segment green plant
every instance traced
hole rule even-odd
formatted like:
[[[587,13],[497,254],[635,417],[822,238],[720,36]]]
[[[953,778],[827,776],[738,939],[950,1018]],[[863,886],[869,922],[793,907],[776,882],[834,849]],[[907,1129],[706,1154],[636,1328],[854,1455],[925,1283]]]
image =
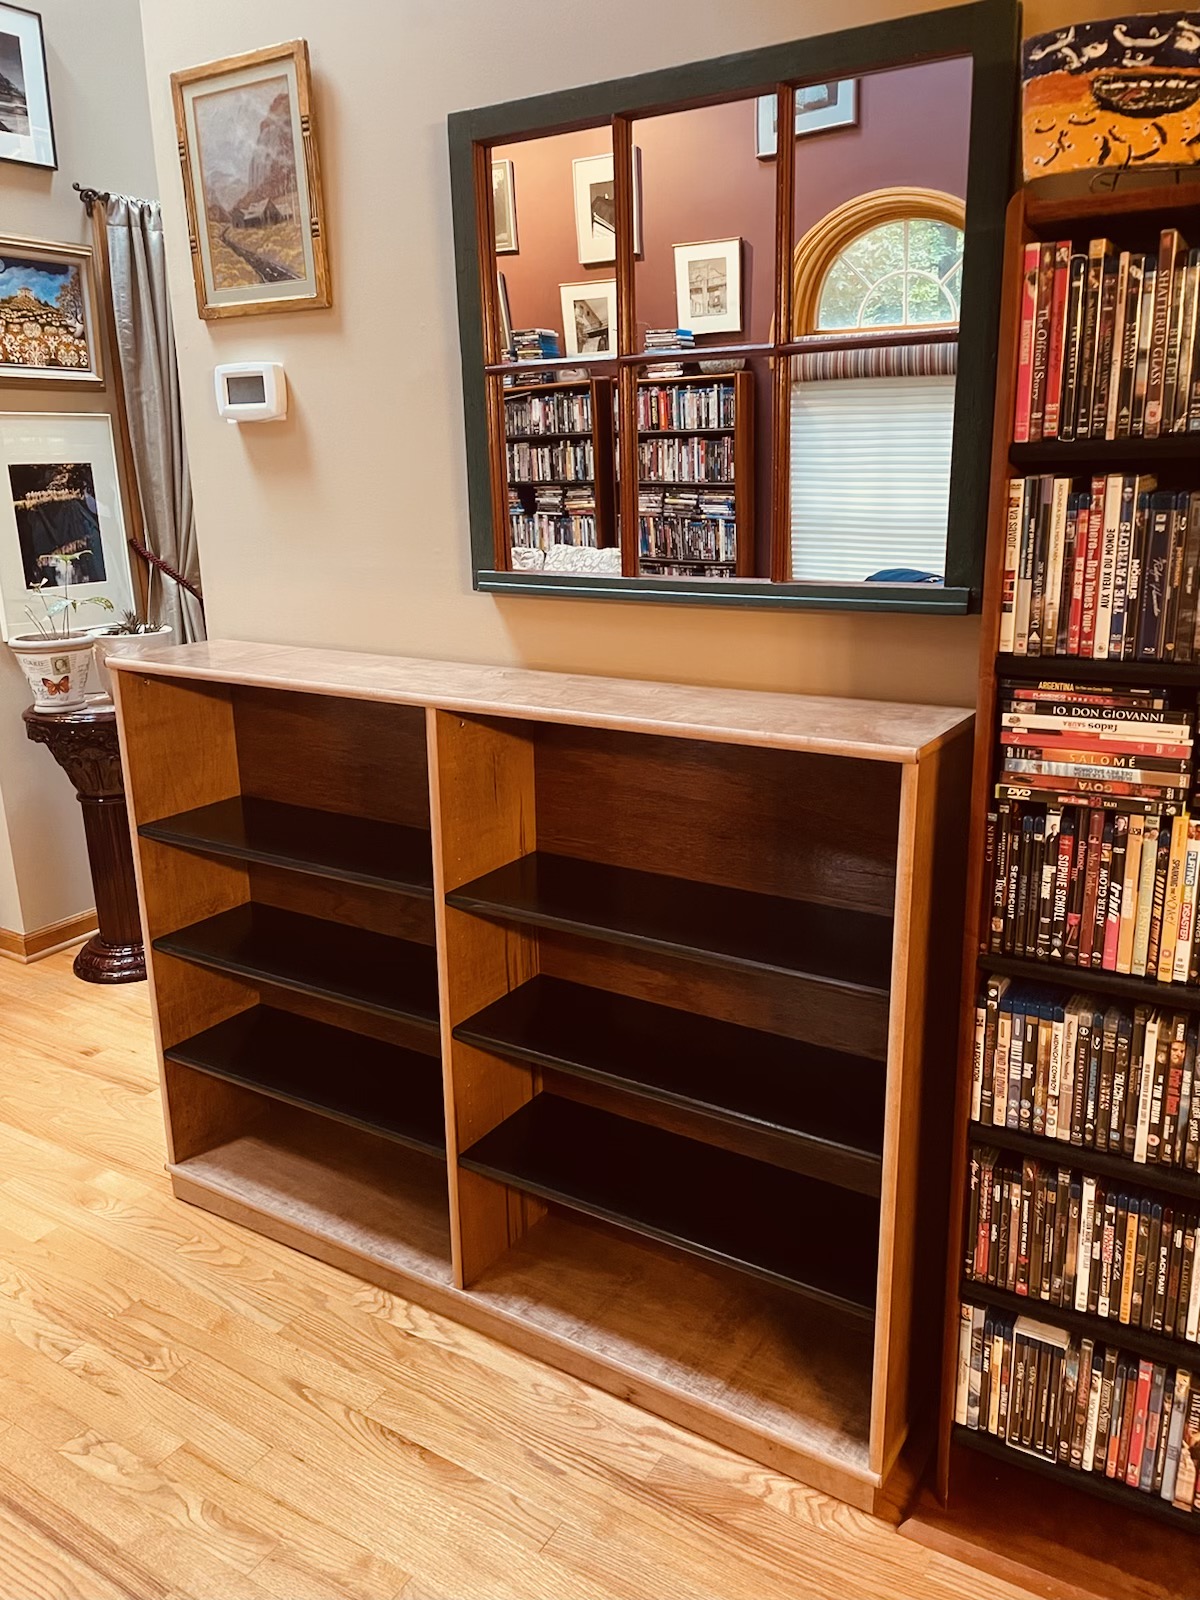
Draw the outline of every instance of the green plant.
[[[71,625],[80,610],[87,605],[110,611],[114,609],[112,601],[105,596],[86,597],[80,600],[70,593],[70,575],[74,564],[86,552],[70,553],[63,552],[56,558],[64,564],[64,582],[61,586],[60,597],[51,604],[45,591],[51,587],[45,578],[35,585],[42,607],[41,614],[28,604],[23,608],[39,634],[49,638],[65,638],[73,631]],[[60,627],[57,620],[60,616],[63,622]]]
[[[132,610],[126,610],[120,620],[109,627],[106,631],[108,635],[139,635],[154,634],[160,632],[160,625],[148,621]]]

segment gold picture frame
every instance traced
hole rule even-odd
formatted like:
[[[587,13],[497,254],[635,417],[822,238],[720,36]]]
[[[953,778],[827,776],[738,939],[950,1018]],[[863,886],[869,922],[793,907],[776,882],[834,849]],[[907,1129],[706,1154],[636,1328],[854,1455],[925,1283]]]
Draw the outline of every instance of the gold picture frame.
[[[198,311],[204,319],[330,307],[331,291],[307,41],[297,40],[173,73],[171,80]]]
[[[0,385],[55,388],[65,386],[96,389],[104,388],[103,335],[91,247],[9,236],[0,237]]]

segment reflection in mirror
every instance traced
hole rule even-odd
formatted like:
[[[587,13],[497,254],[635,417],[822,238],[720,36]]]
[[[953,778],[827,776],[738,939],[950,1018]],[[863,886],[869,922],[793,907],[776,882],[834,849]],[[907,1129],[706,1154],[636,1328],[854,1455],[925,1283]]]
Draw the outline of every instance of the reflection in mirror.
[[[797,93],[792,337],[802,348],[791,358],[790,571],[794,579],[821,582],[943,582],[945,564],[969,136],[971,62],[963,58],[877,73],[855,79],[856,116],[850,124],[807,131],[807,116],[838,99],[838,85],[813,99]]]
[[[640,370],[637,388],[637,574],[644,577],[717,580],[768,575],[766,547],[760,559],[755,536],[756,480],[762,475],[769,507],[769,425],[755,429],[755,416],[770,420],[770,384],[767,364],[750,362],[744,347],[769,342],[774,295],[775,170],[759,157],[758,103],[749,97],[635,119],[631,139],[639,158],[641,225],[644,247],[634,269],[637,348],[661,358]]]
[[[497,284],[498,347],[511,368],[500,379],[506,475],[506,521],[514,570],[619,574],[612,463],[614,435],[612,362],[616,344],[614,196],[611,130],[606,126],[492,147],[491,160]]]

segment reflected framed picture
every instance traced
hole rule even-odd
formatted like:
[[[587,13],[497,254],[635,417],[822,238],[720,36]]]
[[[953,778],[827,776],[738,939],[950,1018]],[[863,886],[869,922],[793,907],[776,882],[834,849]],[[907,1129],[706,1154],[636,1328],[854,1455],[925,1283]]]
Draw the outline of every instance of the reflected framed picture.
[[[110,417],[106,414],[70,413],[0,413],[0,629],[6,639],[36,630],[26,608],[41,615],[44,595],[51,605],[67,584],[76,599],[106,598],[118,614],[134,606],[128,551]],[[78,626],[102,625],[112,618],[105,612],[80,612]]]
[[[513,347],[513,334],[506,280],[503,272],[497,272],[497,307],[499,326],[498,332],[501,352],[508,353]]]
[[[796,138],[820,132],[856,127],[858,123],[858,82],[855,78],[801,86],[795,90],[795,134]],[[777,113],[777,97],[773,94],[759,97],[756,104],[756,154],[759,159],[774,159],[778,146]]]
[[[612,151],[594,156],[577,158],[573,162],[573,184],[575,219],[579,259],[582,265],[601,264],[615,261],[615,186]],[[636,146],[633,151],[633,227],[635,256],[642,253],[641,228],[641,185],[640,181],[641,151]]]
[[[519,249],[515,203],[514,164],[509,158],[491,161],[495,246],[496,254],[517,253]]]
[[[674,246],[678,327],[690,329],[695,335],[736,332],[742,328],[741,264],[742,238],[678,245]]]
[[[299,40],[172,74],[172,88],[199,315],[206,319],[330,306],[331,294],[307,43]]]
[[[566,356],[615,355],[617,310],[616,279],[596,279],[585,282],[560,285]]]
[[[42,23],[39,13],[8,4],[0,4],[0,159],[52,169],[57,166]]]
[[[12,238],[0,238],[0,382],[22,380],[33,386],[67,384],[100,388],[104,386],[91,248]]]

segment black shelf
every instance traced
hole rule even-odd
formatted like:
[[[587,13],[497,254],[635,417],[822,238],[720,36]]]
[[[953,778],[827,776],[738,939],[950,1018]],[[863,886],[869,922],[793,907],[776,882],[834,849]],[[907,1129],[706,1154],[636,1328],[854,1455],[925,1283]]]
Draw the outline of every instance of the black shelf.
[[[1175,1166],[1155,1163],[1138,1163],[1123,1155],[978,1122],[969,1123],[969,1136],[975,1144],[995,1147],[1057,1165],[1078,1167],[1086,1173],[1107,1178],[1142,1190],[1155,1191],[1174,1197],[1181,1197],[1200,1207],[1200,1175]]]
[[[1200,1010],[1200,986],[1162,983],[1152,979],[1068,965],[981,952],[977,962],[982,970],[996,974],[1052,984],[1059,987],[1111,994],[1165,1009]]]
[[[206,967],[333,1000],[378,1015],[407,1020],[436,1031],[439,1024],[435,952],[431,947],[326,920],[262,905],[250,904],[219,914],[154,940],[154,950]]]
[[[723,967],[771,971],[879,994],[889,989],[892,948],[891,917],[718,886],[670,876],[614,867],[535,851],[446,895],[449,906],[506,923],[554,928],[616,944],[661,951]]]
[[[591,439],[593,435],[592,429],[586,430],[550,430],[534,433],[509,433],[505,435],[506,442],[536,442],[547,439]]]
[[[641,487],[661,488],[732,489],[736,488],[736,479],[682,480],[673,480],[643,477],[638,480]]]
[[[568,488],[577,485],[590,485],[596,482],[596,478],[568,478],[564,477],[544,479],[528,479],[509,477],[508,481],[511,485],[537,488],[541,487]],[[562,512],[554,514],[565,515],[568,513]]]
[[[661,428],[639,427],[638,431],[639,437],[645,438],[656,437],[667,437],[718,436],[736,433],[736,424],[711,427],[681,428]]]
[[[481,1049],[619,1089],[647,1100],[699,1112],[730,1126],[779,1136],[800,1146],[795,1159],[777,1163],[864,1194],[880,1195],[885,1074],[883,1064],[567,981],[538,976],[454,1028],[455,1038]]]
[[[445,1156],[444,1104],[441,1070],[437,1059],[260,1004],[164,1051],[166,1059],[427,1153]]]
[[[876,1202],[754,1160],[548,1094],[539,1095],[461,1155],[462,1167],[516,1188],[782,1286],[857,1318],[873,1317],[880,1216]]]
[[[1014,1448],[986,1433],[955,1425],[953,1435],[955,1442],[977,1452],[1022,1468],[1066,1488],[1073,1488],[1120,1506],[1154,1517],[1195,1534],[1200,1532],[1200,1515],[1178,1510],[1157,1496],[1134,1489],[1103,1476],[1063,1467],[1043,1457]]]
[[[1072,1334],[1109,1346],[1122,1348],[1148,1360],[1172,1366],[1200,1369],[1200,1344],[1143,1330],[1120,1322],[1053,1305],[1050,1301],[1030,1296],[1021,1296],[964,1277],[960,1286],[963,1300],[986,1304],[1011,1317],[1029,1316],[1060,1327]]]
[[[1109,684],[1119,685],[1187,688],[1200,687],[1200,663],[1184,663],[1149,661],[1115,661],[1066,656],[1020,656],[997,654],[995,668],[997,679],[1068,681],[1084,683],[1093,679]]]
[[[423,830],[347,815],[247,797],[236,797],[140,825],[140,836],[205,854],[283,867],[322,877],[385,888],[421,898],[433,898],[431,836]]]
[[[1014,467],[1037,467],[1081,470],[1093,466],[1111,471],[1134,465],[1182,461],[1200,465],[1200,434],[1195,433],[1172,434],[1157,438],[1123,438],[1114,440],[1092,439],[1065,441],[1055,439],[1011,444],[1008,458]]]

